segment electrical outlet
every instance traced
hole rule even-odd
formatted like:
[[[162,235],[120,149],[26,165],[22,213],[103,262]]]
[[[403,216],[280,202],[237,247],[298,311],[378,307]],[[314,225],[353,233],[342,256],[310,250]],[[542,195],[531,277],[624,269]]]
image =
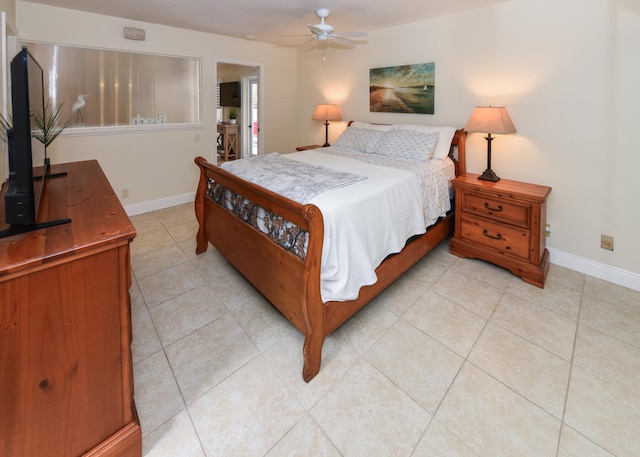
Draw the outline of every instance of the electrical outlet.
[[[601,234],[601,243],[600,247],[603,249],[613,251],[614,249],[614,237],[609,235]]]
[[[128,188],[125,188],[121,189],[121,197],[122,199],[126,199],[129,198],[129,190]]]
[[[545,230],[546,237],[551,237],[552,230],[551,228],[551,224],[546,224],[546,232]]]

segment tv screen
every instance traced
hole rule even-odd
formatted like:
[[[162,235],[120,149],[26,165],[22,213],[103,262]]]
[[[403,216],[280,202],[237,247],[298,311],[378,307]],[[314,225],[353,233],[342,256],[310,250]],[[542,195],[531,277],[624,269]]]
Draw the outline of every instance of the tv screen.
[[[220,84],[220,107],[240,107],[241,96],[240,91],[240,84],[237,80],[236,82],[226,82]]]
[[[43,71],[39,64],[28,53],[25,47],[26,58],[22,57],[24,63],[26,59],[27,73],[27,82],[29,86],[27,95],[29,110],[29,131],[30,135],[29,143],[31,152],[33,176],[34,194],[35,217],[37,217],[39,205],[41,198],[48,166],[46,159],[46,150],[45,145],[34,136],[33,132],[39,129],[36,119],[45,119],[44,90]],[[24,139],[26,143],[26,134]]]
[[[34,138],[33,131],[38,129],[35,117],[43,119],[45,114],[43,70],[24,46],[11,62],[11,75],[12,113],[13,127],[7,132],[9,159],[9,186],[5,195],[5,222],[11,226],[10,230],[3,232],[4,236],[41,227],[52,223],[37,223],[39,205],[48,170],[45,147],[43,143]]]

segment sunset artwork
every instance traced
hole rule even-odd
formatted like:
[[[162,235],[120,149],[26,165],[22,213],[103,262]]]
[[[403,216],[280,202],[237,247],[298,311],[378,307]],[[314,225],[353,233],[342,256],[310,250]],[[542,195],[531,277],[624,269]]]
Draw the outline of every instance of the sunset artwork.
[[[375,68],[370,69],[370,112],[384,112],[430,114],[434,114],[435,72],[435,63],[431,63]]]

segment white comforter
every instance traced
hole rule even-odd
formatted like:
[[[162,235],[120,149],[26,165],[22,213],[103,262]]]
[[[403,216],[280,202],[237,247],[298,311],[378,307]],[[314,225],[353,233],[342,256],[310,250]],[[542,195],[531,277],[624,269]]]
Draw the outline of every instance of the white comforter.
[[[342,188],[329,191],[315,197],[309,201],[319,207],[324,217],[324,235],[321,272],[321,292],[323,301],[343,301],[357,298],[360,287],[377,282],[375,270],[387,255],[401,251],[409,237],[426,232],[422,189],[416,175],[410,171],[380,166],[346,157],[341,157],[310,150],[287,154],[288,158],[356,174],[367,176],[366,179]]]

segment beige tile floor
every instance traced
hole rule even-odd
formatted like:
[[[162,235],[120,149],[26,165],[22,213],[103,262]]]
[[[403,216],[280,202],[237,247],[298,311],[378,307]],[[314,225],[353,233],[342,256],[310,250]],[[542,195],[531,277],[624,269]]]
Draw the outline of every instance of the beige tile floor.
[[[486,263],[451,256],[446,241],[325,341],[321,373],[308,385],[301,380],[303,336],[282,317],[212,248],[201,256],[194,256],[196,223],[190,204],[132,217],[138,233],[132,247],[133,284],[132,299],[135,399],[143,431],[144,456],[476,456],[563,456],[640,456],[640,293],[553,265],[544,290],[528,285],[506,271]]]

